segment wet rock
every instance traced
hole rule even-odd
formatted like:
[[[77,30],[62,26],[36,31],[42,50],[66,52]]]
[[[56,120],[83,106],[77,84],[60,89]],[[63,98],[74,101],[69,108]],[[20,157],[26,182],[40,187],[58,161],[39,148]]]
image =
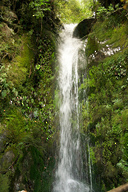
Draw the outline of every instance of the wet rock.
[[[14,151],[9,150],[11,151],[7,151],[0,160],[0,169],[1,173],[4,173],[5,174],[11,167],[13,172],[14,170],[12,166],[13,161],[15,156],[13,152]]]
[[[11,163],[13,160],[15,156],[13,152],[14,151],[7,151],[4,155],[2,159],[2,162]]]
[[[96,19],[92,18],[88,19],[85,19],[78,24],[75,29],[73,33],[73,37],[79,38],[83,38],[84,36],[88,35],[91,30],[91,29],[93,25],[96,21]]]
[[[26,192],[28,191],[22,189],[25,189],[25,186],[22,181],[23,177],[22,179],[22,175],[18,178],[19,179],[15,181],[14,184],[14,192],[18,192],[16,191],[21,192]]]
[[[6,134],[1,134],[0,137],[0,152],[2,152],[4,150],[5,146],[4,142],[6,138]]]
[[[103,53],[104,52],[98,51],[95,57],[95,61],[98,62],[104,59],[105,58],[105,54]]]

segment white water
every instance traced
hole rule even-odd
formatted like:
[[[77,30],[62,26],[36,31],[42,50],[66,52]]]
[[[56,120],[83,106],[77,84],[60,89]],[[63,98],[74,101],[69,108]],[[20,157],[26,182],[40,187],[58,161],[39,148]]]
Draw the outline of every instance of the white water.
[[[82,182],[82,162],[80,146],[79,122],[79,113],[78,90],[78,52],[82,45],[81,41],[72,37],[74,25],[65,25],[65,28],[60,35],[61,39],[58,50],[59,54],[59,76],[58,80],[60,95],[60,110],[59,114],[60,124],[60,147],[58,167],[57,167],[54,186],[53,188],[53,192],[88,192],[89,188],[86,184]]]

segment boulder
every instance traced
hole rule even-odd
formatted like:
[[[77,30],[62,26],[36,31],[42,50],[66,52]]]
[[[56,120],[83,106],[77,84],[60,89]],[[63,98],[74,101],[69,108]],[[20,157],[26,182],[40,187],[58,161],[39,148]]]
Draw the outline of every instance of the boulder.
[[[75,28],[73,33],[73,37],[78,38],[82,38],[87,35],[88,35],[91,30],[91,29],[93,25],[96,21],[96,19],[92,18],[88,18],[90,19],[85,19],[78,24]]]

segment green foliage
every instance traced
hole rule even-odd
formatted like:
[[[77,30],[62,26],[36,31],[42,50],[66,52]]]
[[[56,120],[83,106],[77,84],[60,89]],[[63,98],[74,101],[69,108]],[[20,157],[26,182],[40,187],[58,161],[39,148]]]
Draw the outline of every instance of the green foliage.
[[[71,0],[67,1],[63,0],[59,1],[61,0],[55,0],[55,7],[58,14],[58,18],[59,16],[61,20],[65,23],[77,23],[86,18],[92,16],[92,9],[91,11],[92,5],[92,1],[82,1],[81,3],[77,0]]]
[[[93,147],[90,147],[90,149],[89,154],[90,152],[90,157],[92,164],[95,164],[96,160],[95,153]]]
[[[10,91],[14,86],[18,86],[26,80],[26,77],[32,65],[33,52],[31,50],[29,46],[31,46],[30,44],[30,40],[26,38],[27,39],[23,38],[22,40],[21,51],[21,55],[19,55],[9,63],[9,61],[7,61],[3,62],[0,70],[1,74],[1,79],[0,77],[1,84],[1,88],[3,93],[3,97],[5,97]]]
[[[55,82],[54,72],[55,54],[55,38],[52,32],[50,32],[51,28],[51,24],[47,28],[43,23],[43,17],[47,18],[47,23],[53,23],[54,18],[54,14],[50,12],[52,7],[50,1],[42,1],[26,2],[17,0],[19,1],[14,1],[15,5],[10,5],[15,9],[19,19],[20,29],[28,30],[31,22],[31,28],[28,32],[24,31],[20,31],[20,35],[11,30],[3,22],[0,26],[1,40],[2,44],[0,47],[0,58],[2,62],[0,70],[0,91],[1,95],[0,100],[0,119],[1,117],[0,131],[1,137],[5,134],[2,149],[2,153],[0,157],[0,164],[8,153],[12,153],[14,159],[4,161],[0,168],[0,182],[2,192],[18,190],[14,186],[19,186],[19,190],[26,189],[28,191],[49,191],[52,184],[52,172],[54,164],[53,150],[54,134],[55,130],[54,125],[55,107],[53,97]],[[42,32],[40,32],[40,23]],[[9,35],[7,37],[7,31]]]
[[[41,27],[41,33],[42,31],[42,21],[44,20],[42,20],[45,15],[45,12],[51,11],[51,9],[50,5],[49,0],[34,0],[36,1],[32,1],[29,3],[29,7],[32,8],[33,12],[33,17],[36,17],[36,19],[40,19]]]
[[[9,178],[9,174],[4,174],[3,176],[0,172],[0,180],[1,192],[9,192],[9,185],[10,183]]]
[[[8,142],[14,143],[16,144],[20,142],[21,142],[24,137],[26,133],[25,130],[26,130],[25,125],[24,117],[22,117],[21,113],[17,111],[13,111],[9,113],[11,114],[7,117],[8,121],[6,130],[7,132],[8,138]]]
[[[20,85],[21,84],[23,84],[26,80],[27,75],[29,74],[30,70],[31,69],[33,64],[32,61],[33,57],[33,53],[30,41],[30,39],[26,37],[23,37],[22,40],[21,51],[21,55],[19,55],[16,57],[15,58],[11,64],[11,68],[13,69],[7,71],[8,78],[16,87]]]
[[[108,12],[106,8],[101,6],[102,7],[98,7],[97,13],[97,17],[101,19],[103,19],[105,15],[106,18],[107,12]]]
[[[49,163],[53,161],[50,156],[51,156],[51,149],[46,150],[47,146],[47,145],[51,147],[52,146],[51,133],[52,120],[50,115],[50,119],[48,119],[48,110],[50,114],[50,110],[49,106],[48,108],[42,116],[38,117],[38,120],[36,119],[31,120],[27,118],[26,119],[18,109],[14,111],[14,110],[6,112],[6,114],[3,124],[7,121],[6,130],[6,141],[3,142],[5,142],[7,147],[6,146],[5,152],[9,151],[13,151],[14,155],[13,164],[15,171],[15,175],[13,176],[11,172],[12,179],[13,177],[13,182],[14,182],[16,177],[17,181],[22,174],[22,181],[21,185],[23,182],[27,189],[29,188],[29,184],[28,183],[33,181],[32,189],[35,191],[39,190],[40,191],[44,190],[44,182],[47,189],[48,186],[49,188],[48,183],[51,177],[47,177],[47,174],[51,174],[49,172],[49,170],[52,165],[52,170],[54,165]],[[13,163],[7,163],[2,167],[2,171],[8,173],[8,167]],[[43,180],[45,175],[45,181],[47,180],[46,184]],[[51,122],[51,126],[49,123],[47,122]],[[47,117],[45,116],[47,112]],[[2,180],[2,185],[4,181]],[[3,131],[5,131],[4,128]],[[49,151],[49,153],[46,152]],[[13,183],[12,184],[13,187]]]
[[[34,11],[35,12],[33,16],[36,16],[37,20],[39,18],[43,18],[44,16],[44,12],[46,11],[50,11],[49,4],[50,6],[49,1],[50,0],[38,0],[34,1],[31,1],[29,5]]]
[[[97,18],[101,20],[103,20],[114,11],[114,9],[111,3],[108,8],[108,9],[102,6],[99,6],[97,10],[97,14],[96,12],[97,15]]]
[[[94,32],[95,30],[95,35],[92,32],[92,36],[95,36],[95,39],[96,37],[98,41],[100,41],[104,42],[102,45],[103,46],[105,47],[107,45],[112,44],[113,47],[119,47],[117,46],[123,47],[125,45],[126,48],[127,44],[127,37],[126,39],[127,33],[127,25],[126,12],[125,10],[123,11],[122,9],[121,13],[116,12],[112,14],[108,13],[106,17],[103,16],[103,14],[101,14],[102,20],[99,18],[97,22],[93,27]],[[105,9],[104,7],[103,9]],[[104,41],[106,41],[105,43]]]
[[[14,58],[15,57],[15,53],[16,55],[19,51],[18,46],[19,48],[20,41],[19,37],[18,39],[15,38],[16,34],[15,34],[13,29],[8,27],[7,24],[3,23],[1,23],[0,26],[0,42],[1,40],[0,49],[0,59],[2,63],[2,59],[3,61],[5,57],[6,58],[10,60]]]
[[[88,57],[87,75],[87,79],[84,80],[82,85],[80,86],[79,91],[86,89],[86,92],[88,97],[87,102],[82,102],[83,104],[82,108],[84,132],[90,134],[91,155],[90,155],[96,174],[96,183],[93,185],[102,185],[102,190],[105,191],[127,182],[128,174],[127,163],[128,165],[128,147],[127,149],[128,142],[127,138],[128,124],[127,126],[128,118],[127,120],[128,114],[127,115],[128,105],[127,101],[128,89],[128,79],[127,81],[128,67],[127,65],[128,61],[127,34],[127,25],[126,18],[123,11],[122,11],[119,16],[118,11],[114,13],[110,14],[110,11],[102,8],[99,12],[99,18],[96,23],[93,27],[91,32],[88,37],[88,40],[86,48],[86,53]],[[110,55],[104,54],[107,49],[112,49],[120,46],[120,50]],[[106,16],[103,19],[103,11],[105,11]],[[102,184],[98,181],[102,179]],[[101,175],[99,178],[97,175]]]
[[[98,43],[96,41],[95,37],[89,37],[88,39],[88,43],[86,47],[86,56],[88,57],[90,55],[95,54],[98,50]]]
[[[1,114],[5,109],[5,105],[6,107],[11,101],[11,103],[19,99],[15,99],[17,96],[18,98],[18,92],[21,91],[22,87],[22,85],[30,74],[33,67],[33,53],[31,45],[30,40],[27,36],[25,36],[21,38],[22,43],[20,46],[21,55],[17,55],[19,52],[19,48],[15,50],[16,56],[11,61],[7,59],[6,60],[4,59],[1,66],[0,70],[1,78],[0,76],[0,80],[1,86],[0,84],[1,100]],[[2,109],[3,107],[4,109]]]

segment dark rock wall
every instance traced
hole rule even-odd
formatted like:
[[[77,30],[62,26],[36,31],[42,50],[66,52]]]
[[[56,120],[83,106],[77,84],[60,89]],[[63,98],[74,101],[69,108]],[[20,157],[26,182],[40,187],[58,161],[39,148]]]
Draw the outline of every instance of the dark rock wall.
[[[92,26],[96,21],[94,18],[89,18],[91,19],[85,19],[78,24],[75,29],[73,33],[73,37],[79,38],[83,38],[84,36],[88,35],[91,30]]]

